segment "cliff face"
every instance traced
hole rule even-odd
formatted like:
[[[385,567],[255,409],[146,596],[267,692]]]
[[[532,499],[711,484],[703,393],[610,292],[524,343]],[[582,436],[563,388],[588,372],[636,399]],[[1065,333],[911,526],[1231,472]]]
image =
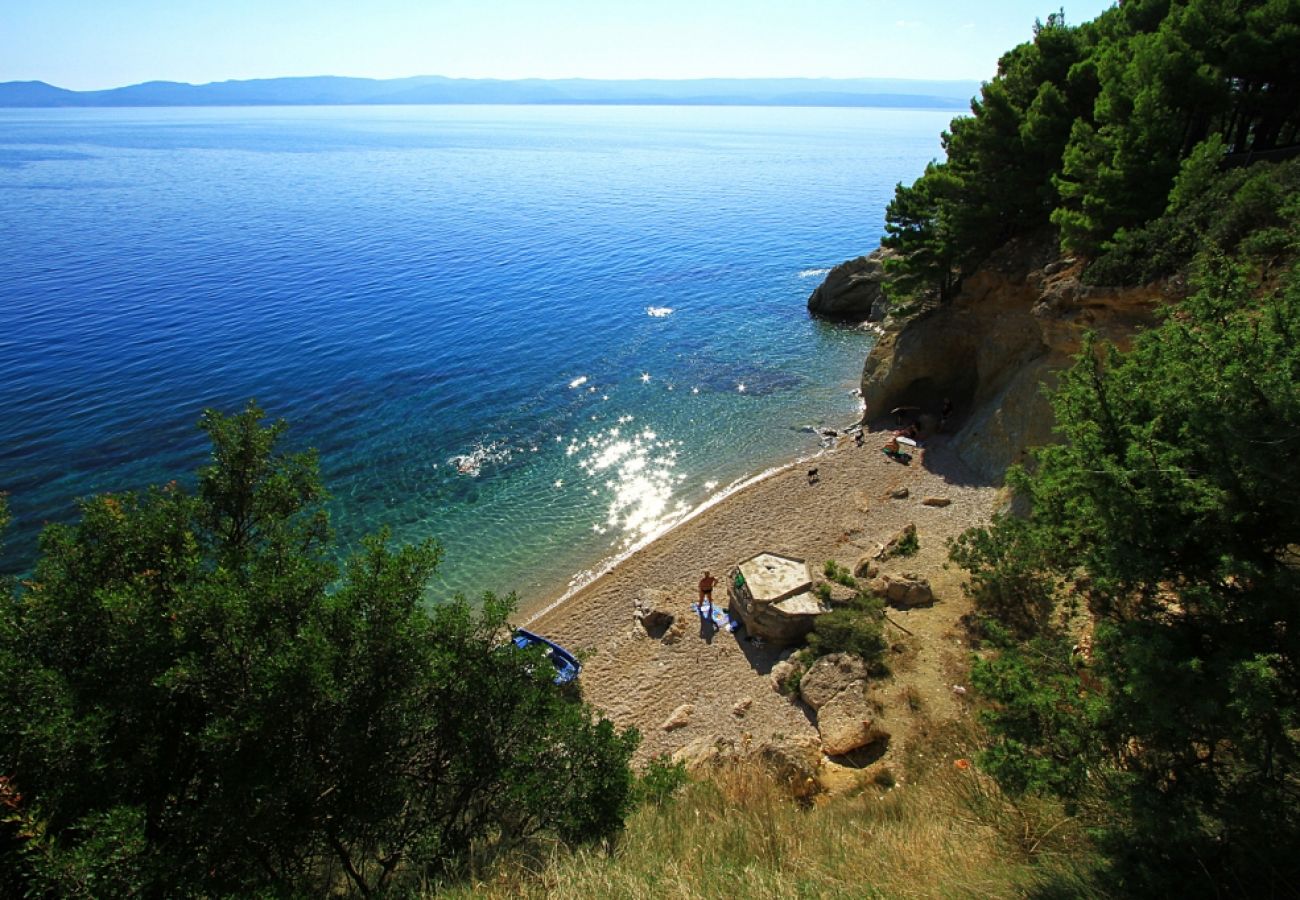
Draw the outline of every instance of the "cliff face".
[[[1000,250],[984,267],[966,279],[959,295],[950,303],[888,329],[866,360],[861,386],[868,418],[875,418],[902,404],[937,413],[946,397],[954,402],[954,442],[963,461],[987,478],[999,481],[1008,466],[1022,459],[1027,448],[1053,441],[1053,416],[1043,389],[1053,387],[1061,370],[1070,365],[1087,329],[1125,349],[1137,330],[1154,322],[1156,309],[1185,295],[1181,282],[1164,282],[1137,288],[1099,288],[1079,282],[1080,262],[1058,259],[1050,245],[1018,241]]]

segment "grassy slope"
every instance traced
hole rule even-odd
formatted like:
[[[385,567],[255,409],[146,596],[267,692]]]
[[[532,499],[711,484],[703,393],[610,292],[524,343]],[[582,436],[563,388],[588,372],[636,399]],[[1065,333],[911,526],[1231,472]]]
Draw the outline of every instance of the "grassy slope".
[[[786,897],[1100,897],[1090,883],[1096,862],[1079,822],[1052,805],[1011,803],[984,775],[954,766],[955,754],[930,751],[931,762],[916,758],[917,780],[888,789],[873,784],[860,793],[802,807],[765,773],[753,768],[725,770],[685,788],[665,807],[645,806],[633,815],[612,853],[590,850],[525,861],[515,860],[452,891],[429,893],[441,897],[589,896],[607,898]],[[965,745],[946,742],[959,751]]]

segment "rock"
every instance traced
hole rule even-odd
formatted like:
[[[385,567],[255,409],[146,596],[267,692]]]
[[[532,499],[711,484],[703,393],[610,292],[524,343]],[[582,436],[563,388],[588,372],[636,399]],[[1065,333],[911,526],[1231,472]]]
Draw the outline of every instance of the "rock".
[[[883,263],[897,254],[884,248],[879,248],[870,255],[847,261],[833,268],[808,299],[808,309],[811,314],[842,320],[861,321],[881,321],[888,313],[888,303],[883,291],[885,276]]]
[[[915,543],[916,528],[914,524],[909,523],[886,542],[873,556],[877,559],[887,559],[896,555],[899,547],[905,543]]]
[[[685,626],[683,622],[679,620],[673,623],[663,634],[662,641],[664,644],[671,645],[677,644],[683,637],[685,633]]]
[[[833,606],[841,606],[846,605],[854,600],[857,595],[857,591],[837,582],[825,582],[829,587],[829,597],[827,601]]]
[[[689,722],[690,717],[694,711],[694,706],[688,703],[678,706],[664,723],[660,726],[663,731],[670,732],[685,727]]]
[[[734,704],[732,710],[732,715],[740,718],[744,717],[753,703],[753,697],[746,697]]]
[[[865,696],[865,683],[858,682],[848,686],[818,710],[817,725],[825,753],[832,756],[841,755],[881,740],[887,740],[891,735],[876,722],[876,712]]]
[[[907,608],[930,605],[935,601],[932,590],[927,580],[912,573],[902,574],[882,574],[869,584],[868,589],[875,595],[884,599],[888,605],[900,608]]]
[[[817,792],[819,788],[817,777],[822,761],[822,746],[819,740],[810,736],[801,736],[766,741],[754,749],[753,756],[764,764],[775,777],[786,783],[795,796],[805,797]]]
[[[872,557],[863,557],[858,561],[853,570],[854,576],[859,579],[874,579],[879,573],[879,566]]]
[[[736,754],[735,744],[733,740],[716,735],[709,735],[695,738],[672,754],[671,758],[674,763],[682,763],[688,771],[694,773],[714,767],[735,758]]]
[[[901,487],[894,490],[888,495],[893,499],[898,500],[906,499],[911,495],[908,487]]]
[[[778,692],[784,694],[790,693],[787,687],[794,678],[802,673],[806,668],[798,658],[790,658],[778,662],[772,667],[769,676],[774,689]]]
[[[662,636],[673,623],[676,616],[666,610],[669,603],[669,592],[658,590],[644,590],[634,601],[634,617],[647,632],[653,636]]]
[[[868,676],[867,666],[861,658],[845,653],[835,653],[822,657],[816,661],[800,680],[799,692],[802,700],[816,711],[850,685],[864,683]]]
[[[952,501],[948,498],[936,497],[927,497],[922,502],[923,505],[931,507],[946,507],[950,505]]]

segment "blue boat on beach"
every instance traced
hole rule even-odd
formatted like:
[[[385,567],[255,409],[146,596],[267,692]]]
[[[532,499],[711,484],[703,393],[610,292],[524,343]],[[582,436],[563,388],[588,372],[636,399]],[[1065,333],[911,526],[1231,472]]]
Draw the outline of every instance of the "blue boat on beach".
[[[575,680],[580,672],[582,666],[575,657],[561,646],[532,632],[519,628],[514,631],[513,644],[522,649],[538,645],[543,648],[547,657],[557,671],[553,681],[558,685],[566,685]]]

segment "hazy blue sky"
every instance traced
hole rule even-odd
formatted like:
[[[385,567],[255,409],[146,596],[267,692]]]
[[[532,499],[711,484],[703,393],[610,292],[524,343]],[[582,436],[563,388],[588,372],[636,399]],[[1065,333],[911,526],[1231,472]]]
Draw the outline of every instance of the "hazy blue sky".
[[[294,75],[334,74],[383,78],[427,74],[467,77],[691,78],[696,77],[874,77],[986,79],[994,74],[998,54],[1029,37],[1034,18],[1045,18],[1060,2],[919,0],[907,3],[872,0],[441,0],[0,0],[0,80],[41,80],[72,89],[106,88],[155,79],[194,82]],[[1065,6],[1069,22],[1086,21],[1113,4],[1108,0],[1084,0]]]

